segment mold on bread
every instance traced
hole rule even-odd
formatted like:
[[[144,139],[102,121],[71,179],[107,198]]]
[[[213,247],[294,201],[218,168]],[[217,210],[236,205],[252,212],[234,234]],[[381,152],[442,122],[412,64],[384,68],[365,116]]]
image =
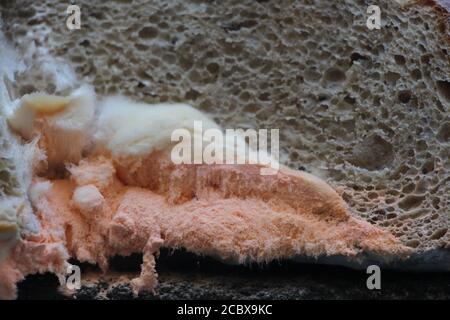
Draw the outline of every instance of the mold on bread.
[[[107,269],[109,253],[129,254],[119,241],[124,235],[130,236],[136,248],[145,252],[143,274],[132,283],[136,290],[155,286],[154,255],[162,245],[187,247],[184,237],[203,230],[210,247],[197,243],[188,248],[196,252],[205,252],[226,261],[264,260],[275,252],[290,254],[305,252],[315,257],[296,256],[296,260],[320,263],[347,264],[342,254],[361,260],[380,263],[383,259],[413,253],[408,260],[394,262],[388,259],[386,266],[405,269],[450,270],[450,111],[449,7],[447,1],[378,1],[382,11],[381,30],[367,30],[365,13],[370,1],[233,1],[226,3],[219,1],[115,1],[111,8],[107,3],[79,0],[80,6],[91,14],[83,16],[83,28],[69,33],[57,12],[64,12],[68,4],[63,1],[25,1],[0,4],[6,34],[23,55],[28,69],[16,75],[15,82],[0,83],[0,105],[7,87],[13,97],[24,97],[19,108],[25,113],[9,116],[9,123],[30,144],[24,144],[7,130],[6,113],[1,107],[0,138],[0,182],[2,201],[0,219],[5,231],[1,237],[0,264],[12,254],[23,254],[23,265],[47,251],[53,263],[41,268],[22,268],[1,284],[10,295],[23,275],[48,269],[62,273],[69,254]],[[262,251],[253,251],[255,243],[248,242],[235,253],[206,231],[206,221],[199,219],[197,230],[181,223],[168,229],[167,224],[177,215],[176,210],[165,217],[150,214],[153,220],[142,226],[125,217],[142,215],[141,201],[167,201],[171,205],[188,207],[197,195],[204,200],[216,195],[225,203],[255,194],[250,183],[263,183],[244,172],[218,169],[205,172],[201,167],[175,169],[160,152],[141,153],[141,147],[127,148],[142,136],[108,141],[111,131],[120,132],[120,112],[116,118],[119,123],[96,135],[92,133],[93,103],[87,103],[86,114],[70,132],[71,104],[76,95],[73,90],[86,82],[102,97],[114,95],[110,102],[136,109],[145,104],[132,101],[156,104],[155,108],[165,108],[175,103],[179,106],[196,105],[211,126],[237,128],[280,128],[281,162],[292,169],[282,168],[280,175],[288,181],[300,181],[309,187],[324,183],[335,201],[301,221],[291,211],[288,224],[274,213],[273,223],[280,231],[290,227],[292,237],[299,234],[302,226],[319,225],[334,234],[309,234],[311,238],[295,247],[274,230]],[[68,202],[67,213],[54,212],[49,216],[71,216],[72,211],[81,214],[77,226],[97,212],[108,214],[119,212],[111,232],[111,242],[105,241],[108,224],[89,226],[99,231],[94,243],[107,243],[110,251],[100,254],[91,246],[82,246],[83,227],[58,228],[56,233],[39,234],[36,239],[46,245],[20,241],[38,233],[40,224],[53,225],[51,218],[37,221],[29,203],[34,203],[36,213],[58,208],[45,200],[56,187],[68,193],[59,192],[57,201]],[[267,206],[258,199],[250,206],[270,213],[292,201],[277,194]],[[246,226],[254,217],[237,210],[228,225],[256,237]],[[332,237],[354,231],[343,244]],[[107,150],[131,151],[126,155],[111,157]],[[217,181],[239,182],[239,188],[227,187]],[[212,193],[201,193],[198,184],[214,189]],[[333,213],[329,221],[323,221],[320,212]],[[40,172],[41,178],[30,181],[31,171]],[[9,261],[1,271],[18,269]],[[49,140],[56,132],[63,133],[62,139]],[[359,256],[368,249],[381,254]],[[125,184],[129,189],[118,197],[107,190],[122,193]],[[25,123],[42,122],[31,130]],[[102,148],[93,150],[95,144],[102,141]],[[134,228],[139,228],[145,236],[139,237]],[[62,111],[68,117],[56,121]],[[168,183],[149,183],[149,178]],[[73,148],[66,143],[75,137]],[[45,12],[50,4],[56,11]],[[224,208],[209,207],[213,212]],[[151,111],[144,117],[152,118]],[[160,147],[162,140],[153,145]]]
[[[13,129],[28,143],[37,138],[36,152],[53,155],[46,169],[34,172],[28,195],[41,228],[33,237],[21,237],[9,256],[0,266],[4,278],[0,283],[0,293],[5,297],[14,297],[14,284],[30,273],[50,271],[60,276],[69,256],[79,261],[99,265],[106,273],[110,257],[140,252],[144,254],[141,276],[131,281],[136,293],[146,290],[153,291],[156,286],[155,256],[161,247],[172,249],[182,248],[198,254],[207,255],[232,263],[264,262],[295,257],[344,256],[349,262],[358,260],[361,253],[378,255],[383,263],[407,258],[411,251],[390,233],[352,216],[342,198],[324,181],[312,175],[283,167],[274,175],[260,175],[261,164],[174,164],[170,158],[171,132],[178,128],[192,128],[194,121],[202,121],[207,126],[218,129],[217,125],[200,112],[188,105],[158,105],[138,104],[122,97],[111,97],[98,104],[90,91],[78,89],[68,97],[25,95],[10,116]],[[63,145],[57,144],[52,136],[56,134],[69,146],[74,128],[76,133],[87,135],[81,140],[76,140],[77,151],[83,158],[74,158]],[[32,134],[22,132],[22,119],[29,120],[27,112],[33,115],[31,122]],[[80,119],[92,122],[91,137],[86,129],[78,132]],[[55,102],[63,101],[64,107],[54,108]],[[55,167],[68,169],[54,173]],[[51,126],[59,123],[57,133]],[[3,230],[10,230],[12,226],[4,225]],[[35,114],[37,104],[41,110]]]

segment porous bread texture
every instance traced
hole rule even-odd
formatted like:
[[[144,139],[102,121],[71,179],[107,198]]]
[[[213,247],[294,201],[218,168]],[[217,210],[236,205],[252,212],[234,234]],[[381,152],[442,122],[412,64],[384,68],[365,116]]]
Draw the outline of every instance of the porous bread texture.
[[[174,165],[169,156],[171,130],[178,128],[191,128],[194,120],[210,121],[210,127],[218,128],[215,124],[189,105],[168,106],[137,104],[119,97],[107,99],[98,112],[93,141],[102,147],[93,146],[83,159],[75,159],[47,137],[55,132],[51,125],[39,126],[35,123],[52,123],[75,124],[57,127],[62,137],[78,126],[81,115],[94,114],[92,99],[82,99],[93,95],[89,90],[76,97],[88,105],[70,106],[72,100],[54,96],[32,95],[24,98],[31,100],[21,104],[10,117],[18,131],[23,127],[20,119],[29,119],[26,113],[35,111],[35,104],[43,102],[31,125],[33,131],[29,138],[38,137],[37,145],[46,153],[51,153],[60,161],[34,177],[29,193],[30,198],[41,226],[38,234],[20,239],[9,258],[0,264],[0,270],[5,276],[0,281],[0,297],[14,297],[16,283],[31,273],[49,271],[63,276],[69,255],[81,262],[97,264],[106,272],[109,259],[116,254],[129,255],[136,252],[144,252],[141,276],[132,282],[135,291],[154,290],[157,283],[154,257],[161,246],[174,249],[183,248],[195,253],[208,255],[235,263],[262,262],[302,255],[313,257],[324,256],[342,256],[355,261],[362,252],[379,255],[385,261],[407,257],[411,251],[389,233],[351,216],[344,201],[327,183],[307,173],[299,172],[283,167],[276,175],[260,176],[261,164],[227,165]],[[52,169],[66,164],[68,171],[55,179]],[[80,150],[85,150],[90,139],[86,136]],[[55,101],[69,104],[63,107],[54,108]],[[128,163],[124,167],[122,159],[127,159]]]
[[[450,163],[450,120],[449,116],[450,86],[449,46],[446,31],[440,27],[448,22],[434,7],[415,3],[400,5],[398,1],[384,0],[377,1],[382,13],[382,29],[370,31],[366,28],[368,0],[266,1],[239,0],[206,2],[178,0],[169,2],[136,0],[104,2],[81,0],[77,3],[89,14],[83,16],[83,27],[75,32],[69,32],[57,12],[66,12],[66,1],[23,1],[4,7],[5,27],[17,47],[28,46],[35,38],[56,57],[68,59],[80,77],[94,85],[100,95],[121,93],[141,101],[156,103],[185,101],[197,106],[215,119],[223,128],[280,128],[281,161],[292,168],[300,168],[324,178],[338,189],[351,208],[353,214],[393,233],[404,243],[420,252],[427,250],[449,247]],[[42,78],[42,72],[35,71],[18,78],[16,89],[21,94],[42,90],[53,92],[56,84]]]

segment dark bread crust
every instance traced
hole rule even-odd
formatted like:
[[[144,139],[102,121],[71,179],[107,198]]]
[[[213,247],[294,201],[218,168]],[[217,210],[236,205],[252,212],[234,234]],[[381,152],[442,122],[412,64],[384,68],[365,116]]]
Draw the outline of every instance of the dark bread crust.
[[[417,2],[422,5],[431,6],[437,12],[439,17],[438,24],[439,29],[449,42],[450,44],[450,0],[418,0]]]

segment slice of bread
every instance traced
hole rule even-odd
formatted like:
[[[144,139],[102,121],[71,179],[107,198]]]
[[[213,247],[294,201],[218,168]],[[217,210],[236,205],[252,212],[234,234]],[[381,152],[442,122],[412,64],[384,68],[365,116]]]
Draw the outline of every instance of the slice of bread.
[[[37,12],[47,11],[45,2],[31,1],[17,9],[13,3],[4,8],[5,30],[18,47],[28,46],[34,37],[40,39],[40,45],[55,55],[69,60],[81,76],[92,82],[98,94],[124,93],[146,102],[184,101],[197,106],[214,117],[222,127],[280,128],[281,160],[290,167],[304,169],[325,179],[338,188],[352,209],[353,214],[394,233],[401,241],[419,252],[448,248],[450,240],[449,198],[450,78],[447,1],[378,1],[381,11],[381,29],[370,30],[366,27],[368,6],[374,3],[367,0],[344,0],[340,1],[246,1],[216,2],[206,6],[176,1],[166,5],[136,2],[107,4],[90,1],[78,2],[87,13],[84,27],[69,34],[58,16],[48,16],[46,22],[53,32],[41,37],[43,26]],[[37,90],[47,91],[47,81],[35,81],[37,74],[30,73],[18,79],[17,90],[22,94]],[[64,12],[65,1],[55,3]],[[28,27],[29,20],[37,22],[35,26]],[[28,32],[19,32],[25,25]]]
[[[179,1],[152,4],[135,1],[127,5],[80,0],[80,6],[87,12],[85,28],[68,33],[59,16],[47,16],[45,25],[39,12],[47,10],[45,2],[23,1],[20,6],[12,1],[3,5],[4,30],[16,47],[23,49],[30,68],[10,85],[17,97],[33,92],[64,93],[65,84],[78,85],[58,62],[67,58],[81,79],[92,83],[99,94],[123,93],[145,102],[187,101],[214,117],[222,127],[281,128],[280,138],[282,162],[292,168],[305,170],[327,180],[341,195],[350,207],[351,214],[389,232],[415,252],[408,264],[399,267],[449,270],[450,230],[450,58],[448,1],[380,1],[382,29],[369,30],[366,26],[367,8],[373,2],[364,0],[320,1],[232,1],[201,5]],[[16,237],[19,216],[34,217],[29,214],[19,214],[24,194],[23,186],[30,161],[23,161],[23,147],[15,142],[2,123],[5,158],[0,159],[5,174],[1,181],[10,211],[3,213],[4,229]],[[67,6],[63,0],[54,5],[63,12]],[[41,52],[51,52],[56,60],[49,60]],[[150,13],[144,18],[142,12]]]

